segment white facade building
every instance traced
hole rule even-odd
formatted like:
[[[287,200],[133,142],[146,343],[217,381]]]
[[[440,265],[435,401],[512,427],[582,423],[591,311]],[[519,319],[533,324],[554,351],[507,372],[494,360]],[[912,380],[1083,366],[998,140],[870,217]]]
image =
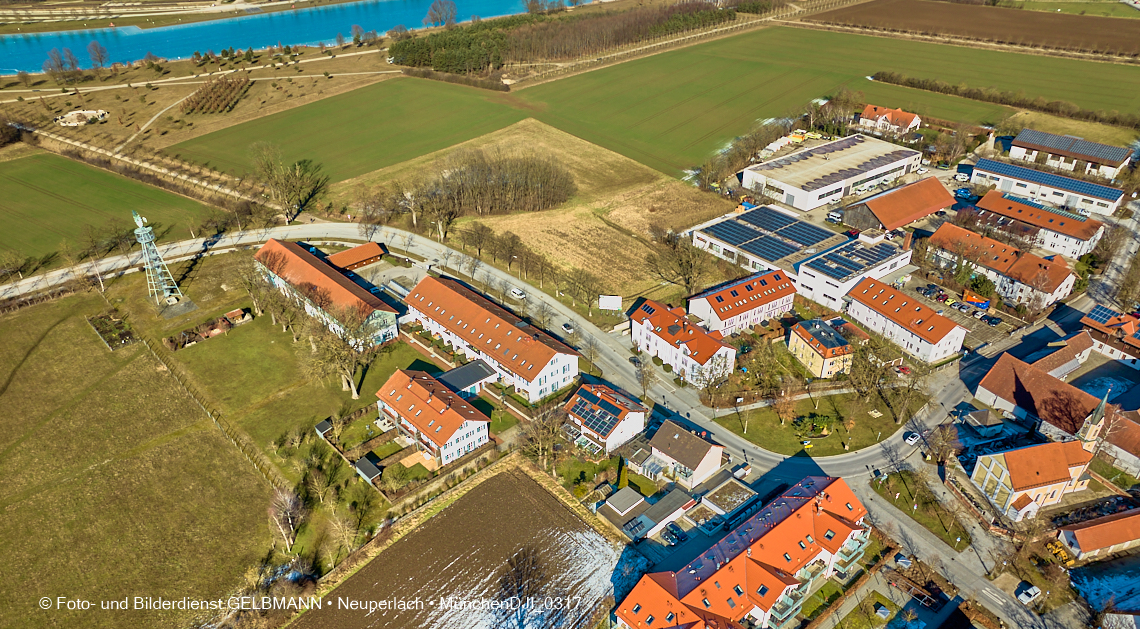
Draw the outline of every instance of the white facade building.
[[[987,193],[976,205],[983,220],[986,213],[1015,221],[1037,230],[1034,245],[1075,260],[1093,251],[1104,233],[1104,224],[1094,219],[1051,207],[1007,193],[994,190]]]
[[[700,318],[704,327],[710,331],[718,332],[725,336],[742,331],[791,311],[796,289],[786,273],[779,271],[767,271],[703,292],[689,299],[688,312]]]
[[[576,425],[584,436],[609,454],[644,430],[647,408],[631,397],[623,394],[607,386],[598,384],[585,384],[569,399],[565,406],[569,420]]]
[[[1068,208],[1075,212],[1105,215],[1113,214],[1120,206],[1124,199],[1124,194],[1120,189],[988,159],[980,159],[973,169],[971,183],[983,185],[995,185],[998,190],[1034,200]]]
[[[799,266],[797,290],[803,297],[837,311],[843,310],[845,296],[865,278],[880,279],[909,264],[913,252],[883,239],[883,233],[876,230],[861,233],[859,238],[834,249],[811,258]]]
[[[446,465],[489,442],[489,419],[459,396],[425,372],[401,370],[393,374],[377,393],[379,411],[395,421],[400,431],[416,442],[419,449],[439,465]]]
[[[1133,153],[1132,149],[1107,145],[1089,141],[1073,136],[1063,136],[1024,128],[1012,142],[1009,154],[1011,159],[1044,164],[1054,168],[1062,169],[1112,180],[1126,167]]]
[[[658,358],[683,380],[699,387],[705,385],[710,377],[727,377],[735,368],[736,348],[722,342],[720,333],[707,331],[686,319],[686,313],[680,308],[670,309],[662,304],[647,300],[631,314],[631,335],[634,346],[641,352]]]
[[[913,297],[901,292],[886,284],[870,279],[864,279],[855,286],[849,294],[850,301],[847,312],[851,318],[887,338],[913,357],[928,363],[934,363],[950,357],[960,352],[967,330],[953,321],[936,313]]]
[[[408,313],[430,333],[466,356],[470,360],[481,359],[499,373],[501,385],[514,387],[516,392],[531,402],[536,402],[572,384],[578,375],[578,353],[540,329],[533,326],[455,280],[435,278],[429,275],[420,281],[407,297]]]

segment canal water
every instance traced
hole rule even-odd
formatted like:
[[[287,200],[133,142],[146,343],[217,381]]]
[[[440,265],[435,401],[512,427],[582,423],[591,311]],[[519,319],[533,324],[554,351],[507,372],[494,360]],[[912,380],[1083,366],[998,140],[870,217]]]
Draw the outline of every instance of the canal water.
[[[334,42],[338,33],[351,40],[351,27],[358,24],[366,31],[384,32],[397,25],[419,28],[433,0],[371,0],[288,11],[258,14],[150,29],[132,27],[6,35],[0,36],[0,74],[11,74],[19,71],[40,72],[51,48],[70,48],[83,63],[88,62],[87,47],[91,41],[98,41],[107,48],[111,62],[131,62],[144,58],[148,53],[171,59],[191,57],[194,52],[219,51],[226,48],[259,49],[274,45],[311,45]],[[520,13],[525,10],[522,0],[456,0],[459,20],[467,20],[476,15],[485,18]]]
[[[519,471],[507,471],[487,480],[389,548],[324,598],[322,609],[309,611],[293,626],[297,629],[483,629],[506,627],[545,629],[575,629],[583,626],[610,595],[621,601],[649,563],[627,546],[613,543],[595,531],[537,483]],[[535,599],[529,609],[497,610],[490,608],[493,601],[508,601],[520,582]],[[347,609],[351,601],[395,601],[413,609],[391,610]],[[504,591],[504,584],[515,584]]]

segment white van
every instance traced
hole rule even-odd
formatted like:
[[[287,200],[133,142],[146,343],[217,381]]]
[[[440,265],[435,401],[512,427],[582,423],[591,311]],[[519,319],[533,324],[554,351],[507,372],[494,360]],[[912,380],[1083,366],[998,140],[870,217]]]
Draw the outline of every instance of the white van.
[[[511,288],[509,292],[511,296],[518,300],[523,300],[526,298],[526,294],[518,288]]]
[[[832,221],[838,223],[842,221],[844,215],[842,211],[830,211],[827,215],[827,219]]]

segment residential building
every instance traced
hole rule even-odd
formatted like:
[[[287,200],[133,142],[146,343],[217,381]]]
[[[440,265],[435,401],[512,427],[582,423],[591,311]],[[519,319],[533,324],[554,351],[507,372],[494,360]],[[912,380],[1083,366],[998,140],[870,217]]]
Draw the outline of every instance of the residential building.
[[[412,290],[406,299],[409,315],[430,333],[470,360],[480,359],[495,370],[501,384],[513,388],[517,394],[534,403],[570,385],[578,375],[578,353],[544,331],[535,327],[456,280],[429,276],[423,278]]]
[[[852,227],[862,230],[874,229],[895,230],[947,209],[954,205],[955,199],[936,177],[928,177],[912,183],[877,194],[847,208],[844,213],[843,222]]]
[[[710,378],[720,378],[729,376],[735,368],[736,349],[723,342],[719,332],[708,332],[688,319],[682,308],[671,308],[647,299],[631,314],[631,338],[637,350],[651,357],[657,357],[682,379],[699,387],[705,386]]]
[[[860,117],[858,125],[869,130],[894,134],[902,134],[920,128],[921,124],[921,119],[918,115],[906,112],[900,109],[893,109],[867,104]]]
[[[857,239],[815,256],[799,265],[797,292],[808,299],[837,311],[843,309],[845,296],[864,280],[880,280],[907,266],[912,258],[913,252],[884,239],[884,233],[878,230],[871,230],[860,233]]]
[[[751,207],[741,204],[744,211],[728,217],[719,217],[691,229],[694,246],[751,271],[783,270],[794,283],[797,265],[822,251],[826,251],[849,241],[848,237],[792,216],[790,212],[771,207]]]
[[[579,428],[581,435],[600,447],[608,454],[629,441],[645,428],[646,413],[648,409],[635,399],[604,385],[598,384],[583,384],[565,405],[569,420]]]
[[[650,457],[641,464],[642,473],[654,479],[671,478],[684,488],[692,489],[710,478],[722,466],[723,447],[711,442],[671,420],[666,420],[650,440]]]
[[[850,301],[846,311],[849,317],[887,338],[913,357],[925,362],[934,363],[957,354],[961,349],[967,330],[950,319],[936,313],[917,298],[906,294],[884,283],[867,278],[859,282],[848,294]]]
[[[1093,456],[1092,448],[1096,445],[1073,441],[1048,443],[979,456],[970,477],[972,482],[994,505],[999,511],[1015,521],[1034,517],[1041,508],[1059,504],[1065,494],[1086,489],[1090,478],[1085,472]]]
[[[710,289],[688,299],[688,313],[700,317],[701,323],[707,330],[726,336],[748,329],[765,321],[777,318],[791,311],[796,289],[786,274],[781,271],[765,271],[731,283]]]
[[[353,270],[379,262],[388,251],[381,243],[370,242],[327,256],[326,261],[330,264],[346,271]]]
[[[500,380],[497,372],[481,359],[476,359],[441,374],[437,378],[440,382],[465,399],[469,399],[478,396],[484,387]]]
[[[987,439],[999,436],[1003,432],[1004,422],[998,413],[990,409],[981,409],[966,414],[963,418],[963,423],[970,427],[981,438]]]
[[[834,328],[828,323],[819,319],[795,323],[790,330],[787,343],[789,352],[817,378],[830,378],[840,373],[847,373],[850,369],[854,351],[849,342]]]
[[[975,206],[982,217],[987,213],[1009,219],[1025,233],[1035,233],[1032,240],[1034,245],[1076,260],[1093,251],[1103,235],[1105,228],[1102,222],[1081,215],[1050,207],[1037,202],[1008,193],[993,190],[987,193]]]
[[[297,243],[269,239],[254,256],[257,267],[268,282],[301,306],[309,316],[319,319],[328,327],[339,333],[343,331],[346,317],[352,320],[350,324],[357,329],[345,335],[365,346],[379,345],[397,337],[396,311],[368,290],[347,277],[338,269]]]
[[[1039,171],[1008,163],[983,158],[974,166],[971,183],[985,185],[994,185],[1001,191],[1071,209],[1079,213],[1087,212],[1109,216],[1118,209],[1124,197],[1123,191],[1117,188],[1088,182],[1073,178]]]
[[[758,194],[802,211],[808,211],[854,193],[861,193],[883,183],[889,183],[920,167],[921,153],[860,134],[856,134],[795,152],[747,167],[737,174],[742,186]]]
[[[1140,319],[1131,314],[1123,314],[1103,306],[1097,305],[1086,315],[1081,320],[1084,330],[1092,337],[1094,350],[1103,355],[1136,369],[1140,369]]]
[[[1072,291],[1077,278],[1065,261],[1057,256],[1044,258],[949,223],[943,223],[928,241],[934,260],[940,267],[956,271],[960,262],[964,261],[972,266],[972,273],[980,273],[994,283],[997,293],[1006,303],[1042,309],[1067,297]]]
[[[688,510],[696,506],[697,501],[685,491],[674,489],[652,504],[648,503],[635,491],[626,486],[610,497],[598,512],[627,535],[632,540],[649,538],[661,532],[668,524],[677,520]]]
[[[394,420],[399,431],[417,444],[418,449],[440,466],[448,464],[489,442],[489,419],[461,397],[427,373],[419,371],[399,370],[390,377],[377,393],[379,412]]]
[[[1063,526],[1058,530],[1058,538],[1069,550],[1077,560],[1083,560],[1106,556],[1140,546],[1140,509],[1134,509],[1075,524]]]
[[[1095,175],[1108,179],[1114,179],[1127,165],[1133,153],[1132,149],[1107,145],[1085,140],[1076,136],[1058,135],[1024,128],[1013,140],[1009,154],[1010,159],[1032,162],[1087,175]]]
[[[807,477],[731,528],[729,532],[681,568],[645,574],[614,610],[618,627],[633,629],[682,627],[686,629],[754,627],[789,629],[802,623],[797,617],[809,593],[832,576],[846,577],[864,553],[869,542],[870,526],[865,522],[866,510],[842,478]]]

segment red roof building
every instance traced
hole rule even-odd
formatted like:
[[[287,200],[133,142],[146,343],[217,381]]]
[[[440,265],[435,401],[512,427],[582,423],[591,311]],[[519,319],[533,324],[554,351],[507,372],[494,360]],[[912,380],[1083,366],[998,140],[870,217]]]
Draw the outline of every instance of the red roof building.
[[[847,210],[848,214],[857,214],[862,206],[867,208],[884,230],[894,230],[951,207],[955,202],[953,197],[936,177],[928,177],[869,198]],[[864,229],[877,226],[866,227],[852,222],[845,218],[846,223]]]
[[[657,302],[646,300],[631,314],[631,338],[637,349],[650,357],[657,356],[683,379],[702,387],[709,377],[731,373],[735,366],[736,349],[722,341],[720,332],[708,332],[688,319],[683,308],[670,308]]]
[[[648,409],[635,399],[604,385],[598,384],[585,384],[569,399],[565,405],[569,420],[576,425],[584,436],[608,454],[629,441],[645,429],[645,420]]]
[[[906,112],[900,109],[892,109],[868,104],[862,113],[859,123],[863,127],[895,133],[903,133],[914,129],[918,129],[921,125],[921,120],[918,115]]]
[[[948,318],[938,314],[915,297],[902,292],[885,283],[864,277],[847,295],[852,300],[847,311],[851,318],[890,340],[912,356],[926,362],[936,362],[951,356],[960,351],[966,332],[964,328]]]
[[[1134,509],[1075,524],[1061,527],[1058,532],[1058,539],[1068,547],[1076,559],[1082,560],[1098,556],[1105,556],[1132,548],[1140,545],[1140,509]]]
[[[432,459],[436,465],[445,465],[487,443],[489,439],[489,419],[454,392],[427,373],[419,371],[399,370],[393,374],[376,393],[379,411],[394,420],[402,433],[415,441],[419,449]]]
[[[328,263],[345,270],[353,270],[380,261],[387,251],[381,243],[370,242],[330,255],[326,259]]]
[[[1094,442],[1068,441],[1041,444],[1007,451],[980,455],[971,474],[971,482],[1003,513],[1015,521],[1034,517],[1040,508],[1059,504],[1065,494],[1086,489],[1090,478],[1086,472],[1093,455]]]
[[[764,321],[776,318],[791,310],[796,290],[795,286],[782,270],[762,272],[700,293],[688,299],[688,313],[699,317],[709,331],[720,332],[724,337],[745,330]]]
[[[748,615],[757,626],[790,626],[813,585],[836,574],[845,576],[863,554],[869,540],[869,526],[864,523],[866,510],[841,478],[807,477],[767,504],[686,565],[674,570],[645,574],[615,610],[620,628],[683,627],[687,629],[738,628]]]
[[[303,304],[308,314],[323,320],[331,327],[340,325],[340,320],[347,316],[362,318],[366,322],[362,328],[372,344],[378,344],[396,338],[396,311],[362,286],[347,277],[338,269],[297,243],[269,239],[255,255],[255,260],[268,281],[293,299]]]

